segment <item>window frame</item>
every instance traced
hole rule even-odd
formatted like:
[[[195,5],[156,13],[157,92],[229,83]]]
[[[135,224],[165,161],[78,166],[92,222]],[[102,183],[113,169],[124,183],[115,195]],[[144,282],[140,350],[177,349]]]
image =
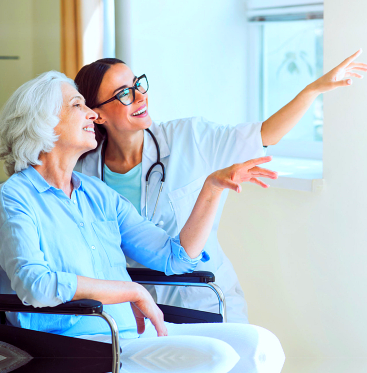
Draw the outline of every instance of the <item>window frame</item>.
[[[247,121],[251,122],[261,120],[265,120],[268,118],[262,118],[263,109],[263,105],[265,98],[261,87],[263,86],[262,81],[263,75],[260,73],[263,68],[260,61],[263,61],[262,54],[263,49],[261,43],[263,39],[260,25],[275,20],[279,21],[294,20],[323,19],[323,4],[312,5],[288,7],[280,7],[248,11],[248,23],[247,32],[248,48],[247,69],[248,73],[247,102]],[[322,160],[323,141],[282,140],[281,142],[268,148],[268,154],[276,156],[315,159]],[[268,19],[268,21],[262,21],[262,19]]]

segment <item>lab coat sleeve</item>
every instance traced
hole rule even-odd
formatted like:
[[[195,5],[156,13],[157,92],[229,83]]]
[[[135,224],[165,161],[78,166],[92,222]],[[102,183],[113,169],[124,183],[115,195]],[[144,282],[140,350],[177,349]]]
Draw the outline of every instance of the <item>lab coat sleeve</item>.
[[[199,117],[192,119],[192,130],[195,143],[198,150],[208,166],[211,172],[230,166],[236,163],[241,163],[259,157],[264,156],[264,150],[262,142],[261,133],[262,123],[244,123],[233,126],[223,126],[210,122],[203,118]]]
[[[121,246],[125,255],[149,268],[163,272],[167,275],[179,274],[191,272],[195,269],[199,261],[205,261],[209,260],[208,254],[204,251],[197,257],[192,259],[187,254],[185,250],[181,245],[179,235],[173,238],[168,235],[164,230],[155,226],[155,224],[144,218],[140,215],[129,201],[116,193],[118,197],[117,206],[117,216],[121,238]]]
[[[71,300],[76,292],[77,284],[77,278],[75,274],[51,270],[40,249],[37,228],[31,218],[25,214],[19,214],[13,216],[9,216],[6,220],[1,222],[0,235],[0,265],[5,271],[11,282],[11,286],[25,306],[26,305],[31,305],[35,307],[43,307],[48,306],[52,307]]]

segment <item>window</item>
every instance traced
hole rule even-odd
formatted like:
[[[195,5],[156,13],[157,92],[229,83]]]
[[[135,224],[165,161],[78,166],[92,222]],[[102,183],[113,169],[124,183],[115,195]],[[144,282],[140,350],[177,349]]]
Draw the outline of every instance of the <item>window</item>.
[[[265,9],[249,12],[249,44],[251,52],[249,58],[249,106],[250,120],[260,119],[265,120],[294,98],[304,88],[323,74],[323,19],[322,5],[312,6],[284,7]],[[269,148],[269,153],[274,155],[315,159],[322,159],[323,117],[323,99],[320,95],[295,128],[291,131],[275,146]]]
[[[103,58],[110,58],[115,57],[115,11],[114,0],[103,0]]]

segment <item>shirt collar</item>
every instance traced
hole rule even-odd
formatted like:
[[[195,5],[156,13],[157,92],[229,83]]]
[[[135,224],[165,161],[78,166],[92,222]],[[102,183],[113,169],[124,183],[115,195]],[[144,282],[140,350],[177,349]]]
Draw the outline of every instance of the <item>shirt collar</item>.
[[[46,191],[52,187],[33,166],[30,165],[25,169],[20,172],[27,177],[39,193],[41,193]],[[81,179],[79,178],[75,172],[73,172],[72,175],[72,181],[74,189],[79,189],[84,191],[84,188],[83,188]]]
[[[85,191],[84,187],[83,187],[81,179],[78,176],[74,171],[72,174],[71,180],[73,185],[73,186],[75,190],[78,189]]]

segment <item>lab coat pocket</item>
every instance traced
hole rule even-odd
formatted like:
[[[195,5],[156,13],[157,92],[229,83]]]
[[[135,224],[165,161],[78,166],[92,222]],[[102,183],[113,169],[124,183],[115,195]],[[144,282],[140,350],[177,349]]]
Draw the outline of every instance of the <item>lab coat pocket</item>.
[[[97,222],[92,222],[92,226],[95,233],[109,260],[111,267],[124,266],[126,267],[126,261],[125,256],[121,248],[121,237],[117,223],[118,222],[112,221],[99,221]]]
[[[190,215],[192,211],[199,194],[205,181],[206,176],[204,175],[194,181],[183,187],[169,192],[168,195],[171,204],[174,211],[175,216],[178,228],[178,232],[180,232]]]

